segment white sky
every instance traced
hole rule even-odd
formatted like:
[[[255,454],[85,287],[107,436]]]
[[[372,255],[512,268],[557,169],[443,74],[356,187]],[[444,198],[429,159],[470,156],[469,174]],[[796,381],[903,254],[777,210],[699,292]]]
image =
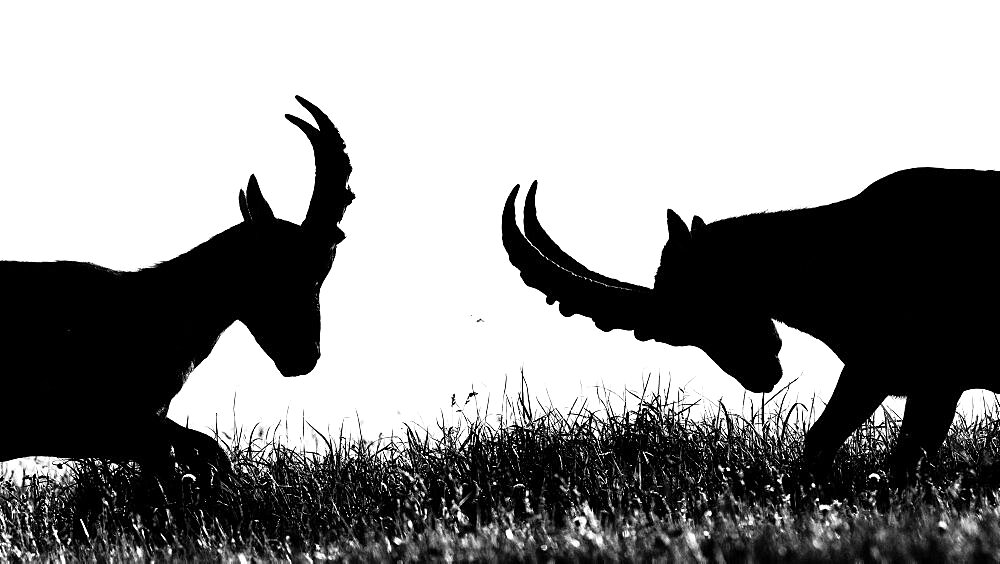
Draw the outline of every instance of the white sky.
[[[666,209],[712,221],[738,214],[818,205],[850,197],[884,174],[912,166],[1000,169],[1000,88],[996,15],[957,5],[838,3],[836,11],[786,3],[615,4],[506,2],[501,10],[462,4],[363,3],[352,8],[286,3],[272,11],[248,4],[173,3],[164,11],[124,2],[113,4],[25,5],[0,8],[0,259],[82,260],[127,270],[169,259],[239,221],[237,194],[253,171],[278,216],[300,221],[310,196],[313,158],[306,138],[282,117],[287,111],[306,116],[292,96],[300,93],[324,109],[341,129],[353,162],[356,199],[342,225],[348,235],[322,292],[324,354],[314,373],[284,380],[242,325],[233,326],[176,399],[169,414],[198,428],[235,418],[242,424],[305,416],[318,427],[356,426],[355,413],[371,432],[396,430],[404,420],[431,423],[452,397],[474,390],[498,400],[506,375],[514,386],[522,366],[534,391],[563,405],[600,383],[619,391],[651,373],[713,399],[739,403],[743,390],[697,350],[636,342],[628,332],[602,333],[581,317],[566,319],[519,280],[500,243],[500,214],[512,185],[539,179],[539,217],[556,241],[588,267],[623,280],[650,285],[666,234]],[[842,365],[820,342],[783,327],[785,379],[801,376],[793,390],[801,398],[829,395]]]

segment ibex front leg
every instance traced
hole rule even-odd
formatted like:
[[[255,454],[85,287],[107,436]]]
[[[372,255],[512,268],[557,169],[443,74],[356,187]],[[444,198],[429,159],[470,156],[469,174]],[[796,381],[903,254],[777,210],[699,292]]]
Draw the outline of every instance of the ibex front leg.
[[[870,417],[888,395],[875,386],[867,371],[862,373],[845,366],[838,383],[825,409],[805,437],[804,456],[807,468],[814,476],[822,476],[829,473],[836,453],[853,431],[860,427],[865,420]]]

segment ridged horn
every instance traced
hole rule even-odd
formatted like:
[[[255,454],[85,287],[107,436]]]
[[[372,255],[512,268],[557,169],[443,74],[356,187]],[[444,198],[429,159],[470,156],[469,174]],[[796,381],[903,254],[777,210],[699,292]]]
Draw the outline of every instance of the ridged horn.
[[[325,244],[334,246],[344,239],[344,235],[337,225],[342,219],[348,205],[354,200],[355,196],[348,186],[348,180],[352,170],[345,144],[339,132],[330,119],[316,106],[300,96],[295,96],[296,100],[311,114],[317,125],[316,127],[293,115],[285,114],[287,119],[305,133],[312,145],[315,158],[315,184],[309,207],[302,225],[303,229],[311,233]]]
[[[578,313],[591,318],[599,328],[605,331],[613,329],[638,330],[648,319],[652,289],[619,281],[593,272],[568,255],[551,239],[538,222],[535,212],[534,197],[537,187],[536,181],[531,187],[526,198],[525,220],[525,234],[517,227],[515,216],[515,202],[520,186],[516,186],[507,198],[502,219],[502,237],[510,262],[520,271],[522,280],[529,286],[545,293],[548,303],[560,302],[560,312],[567,316]]]

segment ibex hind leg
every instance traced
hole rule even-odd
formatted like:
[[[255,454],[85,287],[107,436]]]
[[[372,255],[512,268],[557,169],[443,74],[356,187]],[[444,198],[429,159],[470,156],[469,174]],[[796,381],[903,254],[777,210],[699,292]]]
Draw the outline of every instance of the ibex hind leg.
[[[930,392],[912,394],[907,397],[903,420],[897,444],[892,457],[893,480],[897,487],[913,483],[921,458],[934,459],[951,426],[962,391],[934,390]]]
[[[837,452],[851,434],[863,424],[875,411],[889,394],[874,385],[877,380],[868,372],[845,366],[834,392],[822,413],[805,437],[804,454],[806,470],[816,479],[824,480],[828,478]]]

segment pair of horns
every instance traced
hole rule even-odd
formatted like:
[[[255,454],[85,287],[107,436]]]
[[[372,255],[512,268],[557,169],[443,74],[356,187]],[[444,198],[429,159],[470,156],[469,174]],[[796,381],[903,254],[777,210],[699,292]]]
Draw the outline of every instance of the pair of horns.
[[[538,222],[535,204],[537,181],[531,185],[525,198],[524,233],[517,226],[515,216],[515,202],[520,186],[516,186],[507,199],[502,218],[502,238],[510,261],[519,271],[526,284],[544,293],[549,304],[560,302],[560,312],[567,316],[579,313],[592,319],[598,328],[607,331],[614,329],[638,330],[647,318],[652,289],[616,280],[590,270],[564,252],[549,236]]]
[[[298,95],[295,99],[310,113],[316,123],[316,127],[295,115],[285,114],[287,119],[305,133],[312,145],[315,159],[315,183],[308,210],[302,225],[303,229],[313,234],[325,243],[336,246],[344,237],[337,225],[342,219],[347,207],[355,197],[347,183],[352,170],[345,144],[339,132],[330,119],[317,106]],[[273,218],[273,213],[262,195],[255,176],[251,175],[246,192],[240,191],[240,205],[244,218],[255,220]]]

